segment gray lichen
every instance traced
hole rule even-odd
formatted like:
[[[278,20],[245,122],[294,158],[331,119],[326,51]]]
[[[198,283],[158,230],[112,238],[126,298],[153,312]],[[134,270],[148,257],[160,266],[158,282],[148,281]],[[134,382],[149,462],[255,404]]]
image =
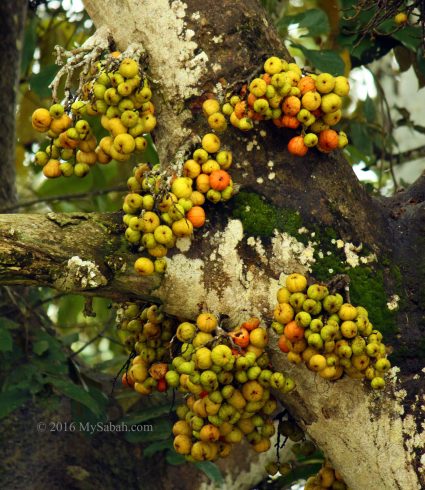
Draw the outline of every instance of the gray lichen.
[[[82,290],[93,289],[106,285],[108,281],[101,272],[98,267],[94,262],[82,260],[79,256],[73,256],[68,261],[64,268],[63,272],[54,282],[56,289],[63,291],[72,291],[78,289]]]

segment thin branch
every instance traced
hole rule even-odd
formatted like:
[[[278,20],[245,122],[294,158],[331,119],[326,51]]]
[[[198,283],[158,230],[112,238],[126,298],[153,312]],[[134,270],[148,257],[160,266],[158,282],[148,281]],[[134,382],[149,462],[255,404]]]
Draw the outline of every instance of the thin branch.
[[[75,351],[68,357],[72,358],[78,355],[90,345],[97,340],[102,337],[105,332],[113,325],[109,323],[107,323],[101,331],[95,336],[84,344],[81,348],[76,351]]]
[[[127,186],[121,185],[103,189],[97,190],[84,192],[73,194],[68,194],[34,199],[15,204],[15,205],[5,207],[0,209],[0,213],[6,213],[21,208],[29,207],[35,204],[44,202],[45,203],[58,201],[65,200],[67,201],[76,200],[87,197],[93,197],[102,195],[107,194],[111,192],[124,192],[128,190]]]
[[[400,164],[418,159],[424,157],[425,157],[425,145],[423,146],[419,146],[419,147],[404,151],[394,155],[392,156],[395,158],[397,166],[399,164]],[[385,157],[386,159],[387,157],[387,153],[384,153]]]

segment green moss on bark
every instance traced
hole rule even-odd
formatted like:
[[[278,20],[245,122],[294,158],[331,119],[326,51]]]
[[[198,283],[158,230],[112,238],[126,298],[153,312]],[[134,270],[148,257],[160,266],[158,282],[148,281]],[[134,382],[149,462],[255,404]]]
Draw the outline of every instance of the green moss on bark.
[[[299,234],[298,231],[302,226],[302,219],[297,211],[286,208],[278,208],[267,202],[259,195],[255,193],[245,191],[241,191],[234,199],[234,205],[232,214],[234,218],[241,220],[245,233],[256,236],[265,237],[272,237],[275,229],[282,232],[285,232],[295,237],[299,240],[305,242],[306,238]]]

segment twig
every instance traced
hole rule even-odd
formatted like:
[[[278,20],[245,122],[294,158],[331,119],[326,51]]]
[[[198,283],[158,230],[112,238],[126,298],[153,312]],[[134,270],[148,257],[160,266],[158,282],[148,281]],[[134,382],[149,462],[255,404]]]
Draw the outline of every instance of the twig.
[[[127,186],[121,185],[109,188],[72,194],[52,196],[41,198],[34,199],[15,204],[11,206],[0,208],[0,213],[4,213],[15,210],[20,208],[29,207],[35,204],[43,202],[51,202],[64,200],[68,201],[73,200],[77,200],[86,197],[93,197],[106,194],[110,192],[124,192],[128,190]]]
[[[125,369],[126,374],[128,373],[128,369],[131,363],[131,360],[136,356],[136,352],[137,351],[133,350],[114,378],[112,382],[111,396],[112,396],[115,388],[116,383],[122,371]]]
[[[380,98],[381,110],[383,118],[386,122],[389,127],[385,128],[383,123],[381,133],[382,137],[381,162],[380,168],[379,183],[379,187],[381,187],[382,181],[383,163],[385,151],[386,144],[385,143],[389,134],[391,138],[394,130],[394,125],[392,119],[390,108],[386,97],[385,92],[378,78],[376,76],[375,81],[377,87],[380,94]],[[393,147],[391,140],[389,142],[389,152],[385,154],[388,156],[389,168],[390,172],[393,182],[394,190],[394,194],[398,189],[398,184],[396,179],[394,170],[393,153],[392,149]]]
[[[104,328],[94,337],[87,342],[79,349],[78,350],[71,353],[69,357],[72,358],[76,356],[82,352],[87,347],[101,337],[103,337],[103,335],[111,326],[111,324],[106,324]]]

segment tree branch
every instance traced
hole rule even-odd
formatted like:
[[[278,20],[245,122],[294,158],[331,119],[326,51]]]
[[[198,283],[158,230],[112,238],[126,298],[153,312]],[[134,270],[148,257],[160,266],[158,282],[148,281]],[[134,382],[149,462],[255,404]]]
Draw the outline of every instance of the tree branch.
[[[36,204],[43,203],[55,202],[64,201],[69,201],[76,200],[88,197],[94,197],[107,194],[111,192],[126,192],[128,189],[128,187],[124,185],[120,185],[104,189],[92,190],[90,191],[72,194],[60,195],[55,196],[41,197],[21,202],[11,205],[0,208],[0,213],[8,213],[17,209],[25,208],[30,207]]]
[[[147,297],[159,284],[159,278],[155,277],[148,280],[138,277],[134,273],[132,265],[136,256],[130,253],[124,243],[122,231],[121,218],[120,214],[96,214],[72,213],[65,215],[50,213],[46,215],[0,215],[0,283],[5,284],[40,285],[52,287],[59,291],[101,295],[117,299],[127,296]]]

